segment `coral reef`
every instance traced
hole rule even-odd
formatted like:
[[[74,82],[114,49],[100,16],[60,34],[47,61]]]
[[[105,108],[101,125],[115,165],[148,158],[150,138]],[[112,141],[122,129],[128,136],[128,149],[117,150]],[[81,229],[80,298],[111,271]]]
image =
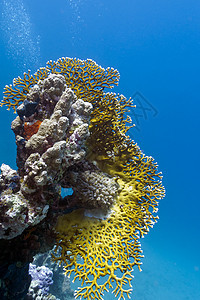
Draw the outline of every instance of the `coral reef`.
[[[33,75],[24,72],[24,78],[13,79],[13,85],[5,87],[4,98],[1,104],[13,109],[18,115],[12,123],[11,127],[15,135],[17,150],[17,161],[18,171],[13,170],[5,164],[1,165],[0,186],[0,242],[7,247],[0,253],[0,263],[8,252],[9,245],[18,245],[20,250],[25,249],[27,261],[31,261],[34,255],[52,246],[54,240],[56,247],[53,256],[54,261],[64,265],[66,275],[74,276],[74,280],[79,279],[83,285],[75,293],[75,298],[94,299],[103,299],[104,292],[110,290],[121,299],[129,297],[132,290],[131,282],[134,265],[141,269],[142,251],[138,240],[145,235],[158,219],[157,213],[159,200],[164,197],[165,191],[161,181],[162,175],[152,157],[145,156],[137,145],[130,138],[126,132],[133,126],[131,118],[127,115],[129,108],[134,106],[132,99],[127,99],[122,95],[106,92],[105,88],[111,88],[119,82],[119,72],[111,68],[104,69],[91,60],[61,58],[55,62],[49,61],[45,68],[41,68]],[[22,260],[18,252],[10,254],[7,264]],[[73,194],[65,197],[61,197],[61,188],[73,188]],[[40,293],[42,288],[35,287]]]

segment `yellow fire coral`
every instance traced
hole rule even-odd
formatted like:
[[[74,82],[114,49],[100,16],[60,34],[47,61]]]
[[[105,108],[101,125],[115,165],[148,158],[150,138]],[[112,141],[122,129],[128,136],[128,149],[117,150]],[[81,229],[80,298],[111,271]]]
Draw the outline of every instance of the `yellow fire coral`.
[[[32,76],[29,72],[24,74],[24,78],[19,77],[13,81],[13,86],[5,86],[4,97],[2,104],[12,108],[16,111],[17,106],[25,99],[30,88],[40,80],[44,79],[51,73],[64,75],[67,86],[73,90],[77,97],[92,103],[93,107],[89,128],[90,135],[86,142],[87,154],[87,160],[109,176],[115,179],[118,186],[118,191],[115,201],[106,212],[91,210],[79,209],[59,217],[56,227],[57,235],[57,251],[52,258],[57,262],[64,262],[66,275],[74,275],[74,279],[81,279],[82,285],[75,293],[76,298],[83,298],[89,300],[103,299],[104,292],[112,290],[119,300],[130,296],[132,289],[131,284],[133,267],[137,265],[140,270],[142,254],[139,239],[145,235],[158,219],[157,212],[159,199],[164,197],[165,191],[161,181],[163,175],[157,171],[157,165],[152,157],[145,156],[137,145],[130,138],[126,133],[132,126],[130,117],[126,116],[129,108],[134,106],[131,98],[127,99],[122,95],[104,92],[104,88],[110,88],[118,83],[119,75],[118,71],[111,68],[104,69],[91,60],[83,60],[67,58],[61,58],[55,62],[49,61],[45,68],[41,68]]]
[[[58,233],[57,249],[61,249],[61,255],[54,255],[54,261],[64,261],[66,273],[70,276],[74,272],[74,280],[77,279],[81,280],[84,286],[79,288],[76,292],[76,298],[93,299],[103,299],[104,291],[108,291],[112,289],[115,296],[119,296],[119,299],[125,299],[126,294],[129,298],[132,290],[131,283],[133,267],[136,266],[141,270],[141,266],[142,251],[140,247],[139,238],[144,236],[154,224],[158,217],[154,214],[157,212],[158,200],[164,196],[165,192],[161,182],[162,174],[157,172],[157,166],[152,157],[147,157],[142,153],[137,145],[132,142],[128,136],[124,135],[125,125],[117,129],[117,122],[122,115],[115,113],[116,118],[105,119],[100,125],[99,131],[101,135],[100,146],[95,147],[95,140],[91,134],[90,140],[90,150],[88,156],[91,160],[95,161],[99,168],[105,172],[115,177],[120,187],[118,196],[106,219],[97,218],[88,214],[86,211],[82,210],[75,211],[68,215],[60,217],[56,229]],[[113,125],[113,132],[119,132],[113,142],[111,133],[111,142],[109,145],[109,134],[106,140],[107,130]],[[91,119],[91,132],[95,131],[93,127],[95,120]],[[104,143],[105,147],[102,151],[103,155],[101,155],[101,147]],[[98,108],[94,114],[97,116]],[[102,276],[104,279],[103,284],[101,280]]]
[[[152,227],[157,218],[149,210],[150,206],[156,213],[157,207],[156,200],[160,199],[165,193],[159,181],[145,190],[145,184],[141,183],[143,190],[142,197],[146,197],[145,201],[141,198],[141,194],[136,182],[140,179],[140,176],[134,177],[128,182],[119,177],[118,182],[121,188],[120,193],[115,205],[112,208],[110,214],[105,220],[88,217],[86,213],[82,210],[75,211],[68,215],[60,217],[56,228],[59,233],[58,238],[57,246],[61,248],[61,256],[54,256],[54,260],[59,260],[65,263],[66,274],[70,275],[75,272],[74,280],[78,278],[85,285],[77,290],[75,296],[76,298],[93,299],[103,299],[104,291],[108,291],[112,289],[115,296],[119,296],[119,299],[126,299],[125,294],[130,298],[133,267],[137,265],[140,271],[142,252],[140,247],[139,238],[148,232],[149,227]],[[146,173],[145,169],[151,173],[150,168],[147,166],[151,159],[142,166],[141,174]],[[104,282],[100,281],[103,276]],[[154,198],[153,202],[151,198]]]
[[[105,69],[100,66],[90,59],[84,60],[68,58],[69,57],[63,58],[58,59],[57,61],[48,61],[45,68],[41,68],[33,75],[30,74],[30,70],[24,74],[23,78],[19,77],[13,80],[13,85],[6,85],[4,91],[4,97],[1,106],[6,105],[10,110],[11,106],[15,111],[19,104],[25,100],[27,94],[32,86],[38,83],[38,81],[48,77],[49,73],[56,74],[62,74],[65,78],[67,86],[73,90],[78,98],[86,99],[91,102],[101,96],[104,88],[112,88],[112,85],[117,85],[119,80],[119,74],[117,70],[110,68]]]

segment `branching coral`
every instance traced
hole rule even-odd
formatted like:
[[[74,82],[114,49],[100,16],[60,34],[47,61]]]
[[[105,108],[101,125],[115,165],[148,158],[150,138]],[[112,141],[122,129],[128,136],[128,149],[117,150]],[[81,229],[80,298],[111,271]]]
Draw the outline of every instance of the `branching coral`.
[[[90,136],[87,140],[88,152],[88,159],[96,164],[101,170],[114,177],[119,185],[119,194],[114,205],[105,220],[92,217],[93,212],[91,210],[89,218],[87,212],[80,211],[71,213],[72,215],[60,217],[57,227],[59,234],[58,244],[62,250],[60,257],[54,256],[55,260],[66,261],[66,274],[76,273],[74,279],[77,278],[88,285],[78,289],[76,297],[82,297],[85,299],[102,299],[104,291],[112,288],[115,295],[125,299],[124,293],[130,296],[131,288],[131,281],[133,266],[137,265],[140,269],[142,253],[138,239],[149,231],[149,227],[153,226],[158,217],[153,214],[157,212],[158,200],[162,198],[165,192],[161,182],[162,174],[157,172],[157,165],[151,157],[146,157],[139,148],[126,134],[130,128],[127,124],[131,122],[130,117],[125,117],[128,107],[133,106],[131,99],[127,100],[123,95],[118,95],[111,93],[104,93],[97,101],[93,102],[93,110],[89,128],[90,130]],[[103,284],[99,283],[99,278],[103,276],[105,280]],[[82,256],[82,261],[78,260],[79,256]],[[118,275],[121,270],[121,277]],[[127,289],[127,283],[130,287]]]
[[[28,93],[31,87],[38,83],[38,81],[47,78],[49,74],[60,74],[64,76],[67,86],[73,90],[77,97],[87,101],[92,102],[100,96],[102,95],[102,90],[105,88],[112,88],[112,86],[118,84],[119,74],[117,70],[110,68],[105,69],[100,66],[90,59],[84,60],[68,58],[69,57],[63,58],[58,59],[57,61],[48,61],[45,67],[38,70],[34,75],[30,75],[30,70],[24,74],[23,78],[19,77],[13,80],[13,85],[6,85],[4,92],[4,98],[1,105],[6,105],[10,110],[11,106],[15,111],[19,104],[25,100]]]
[[[54,260],[59,261],[64,261],[66,265],[66,274],[75,273],[74,280],[78,278],[85,285],[77,290],[76,294],[76,298],[93,299],[103,299],[104,292],[113,289],[113,293],[121,299],[125,299],[126,294],[130,299],[131,287],[131,283],[133,267],[137,265],[140,271],[142,252],[140,247],[139,238],[144,236],[154,224],[158,217],[154,214],[157,212],[158,200],[164,196],[165,192],[161,182],[162,174],[157,172],[157,165],[151,157],[146,157],[132,141],[127,137],[126,144],[121,145],[120,154],[115,154],[105,157],[92,154],[93,159],[95,158],[98,165],[102,170],[115,177],[119,187],[119,194],[114,205],[111,208],[109,213],[103,217],[93,210],[89,211],[83,210],[73,212],[69,215],[60,217],[56,228],[59,233],[58,238],[58,249],[61,248],[61,256],[54,256]],[[99,279],[102,277],[106,278],[102,284]],[[116,140],[115,148],[118,145]],[[78,259],[81,255],[82,260]],[[120,143],[121,139],[117,142]]]
[[[134,107],[132,99],[127,99],[122,95],[105,92],[105,88],[110,88],[119,83],[119,72],[111,68],[104,69],[91,60],[83,60],[67,58],[60,58],[55,62],[49,61],[45,68],[41,68],[33,76],[26,72],[23,78],[14,79],[13,85],[5,87],[4,96],[2,104],[12,108],[19,114],[12,124],[12,128],[16,136],[18,173],[17,190],[12,192],[5,180],[6,172],[10,172],[10,182],[14,171],[4,167],[0,180],[1,186],[1,196],[7,206],[7,200],[20,195],[22,203],[27,203],[27,226],[21,226],[19,231],[15,233],[12,221],[8,218],[7,232],[0,231],[3,238],[11,238],[20,234],[29,226],[31,217],[35,224],[46,217],[47,211],[63,205],[73,211],[59,216],[55,229],[57,233],[57,251],[53,256],[54,261],[64,262],[66,274],[70,275],[74,274],[74,279],[80,279],[83,286],[76,291],[76,298],[93,299],[103,299],[104,292],[112,289],[114,294],[121,299],[130,298],[133,266],[137,266],[140,270],[142,251],[140,247],[139,238],[144,236],[157,220],[158,200],[164,197],[165,191],[161,182],[162,174],[157,171],[157,166],[152,157],[145,156],[137,145],[130,138],[127,133],[133,125],[131,119],[127,114],[129,107]],[[73,195],[62,198],[60,194],[60,187],[73,188]],[[38,218],[37,212],[42,210],[46,209],[43,215]],[[35,210],[35,206],[39,206],[39,210]],[[5,207],[4,212],[9,215]]]

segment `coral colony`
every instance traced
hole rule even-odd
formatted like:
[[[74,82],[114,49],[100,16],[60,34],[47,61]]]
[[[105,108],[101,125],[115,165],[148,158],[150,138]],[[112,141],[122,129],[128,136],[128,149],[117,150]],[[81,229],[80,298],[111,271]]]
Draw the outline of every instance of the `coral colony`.
[[[0,257],[2,285],[2,294],[11,295],[11,284],[7,270],[12,264],[28,272],[28,268],[22,268],[31,262],[35,254],[44,252],[56,246],[52,259],[57,262],[64,263],[65,273],[81,281],[80,287],[75,291],[75,299],[103,299],[104,291],[111,291],[120,299],[130,298],[133,266],[141,267],[142,252],[139,241],[157,221],[158,200],[164,197],[165,191],[161,181],[162,177],[153,158],[145,155],[127,133],[131,127],[131,118],[126,116],[129,107],[133,107],[132,99],[127,99],[122,95],[104,91],[118,84],[119,72],[112,68],[104,69],[93,61],[67,58],[61,58],[54,62],[50,60],[45,67],[40,69],[32,76],[29,70],[23,77],[14,79],[12,85],[5,87],[3,100],[1,104],[13,109],[18,114],[11,126],[15,136],[17,148],[17,172],[4,163],[1,167],[0,186]],[[61,188],[72,188],[73,194],[61,197]],[[34,268],[35,278],[37,274]]]

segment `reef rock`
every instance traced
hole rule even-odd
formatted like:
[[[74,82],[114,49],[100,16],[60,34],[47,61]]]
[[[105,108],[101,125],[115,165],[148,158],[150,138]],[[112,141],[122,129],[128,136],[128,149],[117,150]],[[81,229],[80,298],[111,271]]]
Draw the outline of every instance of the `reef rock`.
[[[18,171],[13,170],[8,166],[4,164],[1,166],[0,185],[0,206],[1,210],[0,217],[0,238],[7,239],[11,239],[22,233],[27,227],[36,225],[45,218],[48,212],[50,204],[60,198],[60,182],[69,167],[82,161],[86,157],[85,141],[89,135],[88,126],[92,105],[89,103],[77,98],[71,89],[66,86],[64,76],[60,75],[50,74],[47,78],[32,87],[27,95],[27,97],[17,110],[18,114],[17,118],[12,123],[12,129],[16,135],[17,153],[17,159]]]

